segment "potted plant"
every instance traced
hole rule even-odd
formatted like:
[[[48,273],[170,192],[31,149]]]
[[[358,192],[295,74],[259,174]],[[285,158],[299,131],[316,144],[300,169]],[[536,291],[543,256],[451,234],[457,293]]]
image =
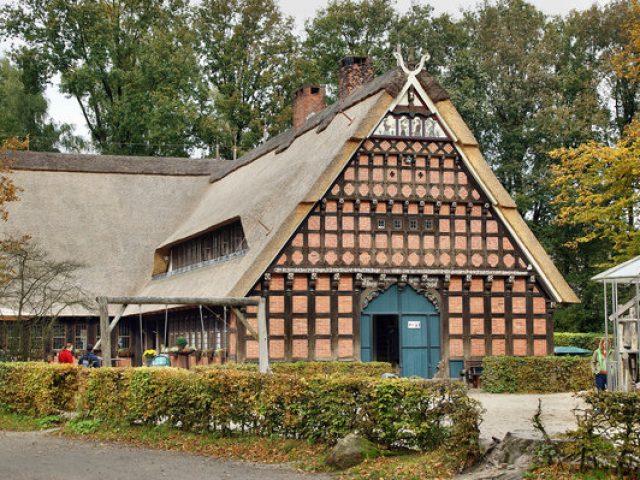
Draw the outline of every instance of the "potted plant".
[[[130,358],[133,356],[133,352],[130,349],[126,348],[119,348],[117,352],[117,356],[121,358]]]
[[[153,360],[157,355],[157,351],[153,349],[149,349],[144,351],[143,356],[146,366],[149,367],[152,365]]]
[[[178,347],[178,351],[182,351],[183,350],[187,347],[188,343],[186,338],[184,336],[180,336],[176,338],[176,347]]]
[[[215,350],[216,363],[220,363],[220,364],[224,363],[224,353],[225,353],[224,349],[220,348],[219,348]]]
[[[117,361],[118,359],[117,365],[123,367],[127,367],[132,365],[133,351],[127,348],[119,348],[117,351]]]

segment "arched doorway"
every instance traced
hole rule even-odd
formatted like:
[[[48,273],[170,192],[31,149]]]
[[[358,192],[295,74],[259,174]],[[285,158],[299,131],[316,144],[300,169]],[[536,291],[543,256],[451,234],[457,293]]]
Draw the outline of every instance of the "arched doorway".
[[[436,373],[441,354],[440,341],[440,317],[435,305],[408,285],[403,288],[393,285],[372,301],[361,313],[361,361],[388,361],[400,366],[402,377],[417,376],[431,379]]]

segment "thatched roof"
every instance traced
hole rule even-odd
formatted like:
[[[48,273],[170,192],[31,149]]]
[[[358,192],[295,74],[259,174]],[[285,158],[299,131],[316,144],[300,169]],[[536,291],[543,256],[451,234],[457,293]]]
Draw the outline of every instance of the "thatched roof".
[[[9,205],[9,222],[0,226],[2,233],[17,234],[27,233],[56,259],[77,261],[87,266],[78,271],[79,283],[92,295],[132,295],[141,289],[150,278],[154,250],[179,224],[182,213],[192,210],[209,185],[208,179],[214,167],[214,162],[183,159],[152,159],[136,157],[129,158],[87,155],[47,154],[21,152],[12,156],[13,180],[22,190],[19,201]]]

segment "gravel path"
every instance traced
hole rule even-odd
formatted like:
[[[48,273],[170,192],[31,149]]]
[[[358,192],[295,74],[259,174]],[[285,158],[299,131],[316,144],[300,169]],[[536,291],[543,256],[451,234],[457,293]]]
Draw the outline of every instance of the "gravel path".
[[[93,479],[126,480],[155,480],[181,478],[205,478],[209,480],[237,479],[250,480],[330,480],[332,476],[324,475],[299,473],[288,467],[267,465],[224,460],[178,452],[162,451],[54,437],[41,432],[0,432],[0,478],[16,480],[82,480]]]
[[[507,432],[517,433],[522,432],[534,432],[531,420],[536,411],[538,404],[538,399],[542,399],[542,421],[549,434],[564,432],[576,426],[573,409],[582,405],[582,401],[570,393],[548,394],[493,394],[471,390],[470,396],[480,401],[486,411],[483,417],[483,421],[480,427],[481,433],[481,438],[490,439],[494,437],[502,439]]]

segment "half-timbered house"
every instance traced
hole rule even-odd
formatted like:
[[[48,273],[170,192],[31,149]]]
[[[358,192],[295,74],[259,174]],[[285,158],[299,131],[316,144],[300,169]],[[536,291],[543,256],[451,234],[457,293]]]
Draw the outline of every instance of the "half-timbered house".
[[[463,367],[476,365],[486,355],[546,355],[553,351],[553,308],[558,303],[579,301],[519,214],[515,204],[482,156],[476,140],[452,104],[446,91],[427,72],[400,67],[374,79],[370,59],[350,56],[340,64],[339,100],[325,108],[323,86],[306,86],[295,92],[293,129],[271,139],[236,161],[156,159],[26,153],[14,154],[14,181],[24,189],[21,201],[12,206],[8,229],[25,230],[59,257],[70,254],[87,265],[80,278],[92,294],[201,297],[258,295],[267,298],[269,349],[271,360],[384,360],[399,365],[403,375],[434,376],[437,370],[455,377]],[[222,350],[233,361],[257,360],[258,345],[234,313],[219,309],[128,306],[113,342],[134,351],[139,361],[142,349],[172,344],[182,334],[197,348]],[[69,312],[69,321],[61,323],[65,338],[78,342],[78,331],[96,339],[94,312]],[[242,315],[255,326],[257,312],[249,307]]]

